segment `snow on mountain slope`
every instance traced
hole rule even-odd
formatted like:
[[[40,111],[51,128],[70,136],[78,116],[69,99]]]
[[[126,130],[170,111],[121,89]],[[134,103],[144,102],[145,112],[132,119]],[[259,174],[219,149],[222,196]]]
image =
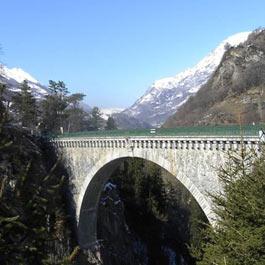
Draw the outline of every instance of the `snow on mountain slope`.
[[[4,77],[6,77],[8,79],[13,79],[19,83],[21,83],[25,80],[29,81],[33,83],[38,83],[38,81],[29,74],[25,72],[25,71],[20,68],[12,68],[10,69],[5,66],[2,67]]]
[[[23,81],[26,80],[28,81],[28,84],[34,96],[39,99],[43,98],[44,96],[48,94],[48,89],[44,86],[39,83],[36,79],[26,72],[20,68],[9,68],[3,65],[1,65],[0,72],[0,81],[6,84],[7,84],[8,89],[12,92],[19,92],[20,90],[20,86]]]
[[[195,66],[180,73],[173,77],[164,78],[154,82],[144,95],[140,98],[129,108],[121,112],[132,117],[146,122],[154,126],[160,126],[170,116],[175,113],[178,108],[187,101],[188,98],[199,90],[202,85],[206,83],[211,75],[216,69],[220,62],[225,51],[227,45],[236,46],[245,41],[250,33],[251,32],[242,32],[229,37],[220,43],[217,48],[212,51]]]
[[[122,112],[125,109],[121,108],[104,108],[100,109],[101,114],[102,113],[101,117],[105,120],[106,120],[111,116],[114,114]]]

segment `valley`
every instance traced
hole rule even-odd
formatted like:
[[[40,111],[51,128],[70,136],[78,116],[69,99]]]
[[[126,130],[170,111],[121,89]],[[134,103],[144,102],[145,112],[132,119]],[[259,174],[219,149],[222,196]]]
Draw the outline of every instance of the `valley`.
[[[21,68],[9,68],[3,64],[0,70],[0,265],[24,264],[29,265],[187,265],[265,264],[264,237],[265,177],[264,148],[265,98],[265,29],[260,28],[250,32],[243,32],[232,35],[224,40],[196,65],[173,76],[154,81],[140,98],[131,106],[124,108],[101,108],[90,105],[90,96],[78,91],[71,93],[64,81],[49,80],[49,85],[44,85]]]

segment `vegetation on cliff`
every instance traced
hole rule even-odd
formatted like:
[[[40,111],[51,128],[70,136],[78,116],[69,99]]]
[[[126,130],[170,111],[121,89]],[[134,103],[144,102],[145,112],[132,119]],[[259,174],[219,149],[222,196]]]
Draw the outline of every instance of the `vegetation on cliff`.
[[[71,226],[67,215],[66,198],[67,179],[62,175],[63,171],[51,149],[45,144],[34,137],[29,135],[27,131],[11,126],[8,119],[8,114],[1,99],[0,106],[1,111],[0,122],[0,263],[4,265],[23,264],[69,264],[72,258],[71,253],[73,241],[71,237]],[[5,88],[1,86],[1,93]]]
[[[21,92],[15,94],[10,102],[6,96],[6,84],[0,84],[0,264],[7,264],[90,264],[87,254],[82,253],[77,245],[74,224],[74,214],[69,210],[71,206],[69,202],[71,196],[68,190],[69,186],[65,170],[53,150],[45,140],[37,135],[43,134],[58,133],[63,128],[68,131],[91,130],[96,130],[103,126],[99,110],[96,106],[89,115],[79,105],[85,95],[79,94],[68,95],[68,90],[63,82],[50,81],[50,93],[43,101],[36,101],[32,94],[26,81],[21,86]],[[116,126],[111,120],[108,129]]]

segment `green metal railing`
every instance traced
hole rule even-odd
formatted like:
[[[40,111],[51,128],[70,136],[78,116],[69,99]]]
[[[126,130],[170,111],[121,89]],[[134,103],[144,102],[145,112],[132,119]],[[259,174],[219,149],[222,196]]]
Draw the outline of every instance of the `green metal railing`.
[[[94,131],[86,131],[70,133],[66,133],[59,135],[53,135],[52,137],[58,138],[73,137],[122,137],[145,136],[242,136],[240,135],[247,136],[258,136],[258,131],[265,126],[257,125],[245,125],[241,126],[237,125],[220,125],[216,126],[202,126],[180,127],[164,129],[155,129],[155,133],[151,133],[151,129],[124,130]]]

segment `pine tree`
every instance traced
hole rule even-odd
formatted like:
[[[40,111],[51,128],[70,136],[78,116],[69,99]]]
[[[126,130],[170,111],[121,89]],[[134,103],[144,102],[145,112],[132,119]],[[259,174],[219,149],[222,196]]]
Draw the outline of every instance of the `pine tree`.
[[[230,155],[229,162],[220,172],[220,179],[223,183],[224,191],[222,194],[212,195],[215,207],[215,211],[218,217],[214,228],[208,228],[205,233],[205,239],[202,243],[201,248],[197,248],[194,252],[198,259],[198,265],[226,265],[230,264],[237,265],[260,265],[265,264],[265,170],[265,154],[264,150],[259,156],[253,152],[246,152],[244,149],[240,155]]]
[[[64,122],[67,116],[66,112],[65,111],[68,105],[67,100],[68,89],[67,88],[64,83],[65,82],[60,81],[56,82],[51,80],[49,82],[49,88],[51,93],[47,95],[43,101],[41,106],[42,108],[42,129],[43,131],[55,133],[59,133],[61,128],[63,128]]]
[[[96,106],[93,110],[91,114],[85,111],[80,105],[81,102],[85,96],[84,94],[80,93],[70,94],[66,86],[62,80],[57,82],[50,80],[49,85],[50,92],[45,98],[42,102],[41,106],[42,112],[42,116],[41,118],[42,124],[41,128],[43,133],[52,133],[71,132],[81,131],[88,130],[96,130],[102,127],[102,121],[101,114]]]
[[[7,122],[8,118],[8,113],[5,106],[4,99],[4,93],[6,89],[6,85],[1,83],[0,84],[0,129],[2,125]]]
[[[65,96],[69,93],[68,89],[63,81],[58,81],[58,82],[51,80],[49,80],[49,88],[52,94],[55,95],[60,96],[62,98],[67,97]]]
[[[26,80],[22,83],[21,88],[21,92],[14,96],[13,99],[13,109],[16,115],[16,117],[15,117],[22,126],[25,127],[33,129],[37,124],[37,116],[38,112],[36,100],[32,94],[28,85],[28,83]]]

